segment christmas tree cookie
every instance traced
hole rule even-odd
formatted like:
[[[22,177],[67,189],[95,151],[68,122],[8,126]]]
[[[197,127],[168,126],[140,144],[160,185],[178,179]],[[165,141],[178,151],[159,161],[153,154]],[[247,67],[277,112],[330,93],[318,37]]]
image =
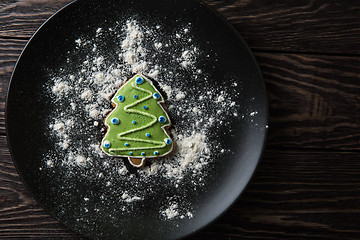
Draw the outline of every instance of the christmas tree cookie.
[[[150,80],[141,74],[137,74],[122,85],[112,99],[112,105],[116,108],[105,118],[105,124],[107,128],[107,132],[102,141],[102,148],[105,153],[111,156],[122,157],[127,157],[130,163],[136,167],[142,167],[145,163],[145,158],[153,158],[165,156],[173,151],[174,144],[167,131],[167,129],[171,124],[169,117],[161,105],[164,100],[162,96],[157,90]]]

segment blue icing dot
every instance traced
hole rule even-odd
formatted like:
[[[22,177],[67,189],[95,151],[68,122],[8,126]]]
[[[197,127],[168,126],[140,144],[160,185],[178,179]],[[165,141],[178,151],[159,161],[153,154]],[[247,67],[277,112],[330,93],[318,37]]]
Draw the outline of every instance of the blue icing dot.
[[[163,116],[160,116],[158,120],[160,123],[164,123],[166,120],[167,119]]]
[[[167,145],[171,144],[172,140],[171,142],[171,139],[167,138],[165,139],[164,140]]]
[[[139,97],[136,95],[132,96],[136,99]]]
[[[111,120],[112,124],[119,124],[119,122],[120,122],[118,118],[114,118],[112,119]]]
[[[136,84],[142,84],[144,81],[142,77],[137,77],[135,81],[136,81]]]
[[[129,143],[127,143],[123,144],[127,147],[129,146]]]
[[[154,151],[154,155],[158,155],[160,153],[158,151]]]
[[[143,109],[146,110],[149,108],[147,106],[143,106]]]
[[[145,156],[145,152],[142,152],[141,155],[144,156]]]
[[[125,99],[126,98],[122,95],[120,95],[116,98],[121,102],[123,102]]]
[[[103,144],[105,148],[110,148],[111,144],[110,141],[104,141],[104,143]]]
[[[146,133],[146,135],[145,133],[146,137],[150,137],[151,136],[150,133]]]
[[[133,155],[133,153],[131,152],[129,152],[129,155]]]
[[[160,94],[158,93],[154,93],[153,96],[154,99],[159,99],[160,98]]]
[[[132,124],[136,124],[136,121],[134,120],[133,119]]]

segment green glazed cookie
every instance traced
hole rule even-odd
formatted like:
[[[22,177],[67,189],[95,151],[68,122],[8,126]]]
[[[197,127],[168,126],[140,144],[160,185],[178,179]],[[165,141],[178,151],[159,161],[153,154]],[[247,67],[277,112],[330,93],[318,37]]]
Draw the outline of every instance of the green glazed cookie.
[[[162,106],[164,98],[155,87],[150,80],[141,74],[137,74],[122,85],[112,99],[112,105],[116,108],[105,118],[105,124],[107,128],[107,132],[102,141],[102,150],[107,154],[111,156],[122,157],[127,157],[132,165],[136,167],[142,167],[145,163],[146,158],[153,158],[165,156],[173,151],[174,144],[167,131],[171,123],[168,115]]]

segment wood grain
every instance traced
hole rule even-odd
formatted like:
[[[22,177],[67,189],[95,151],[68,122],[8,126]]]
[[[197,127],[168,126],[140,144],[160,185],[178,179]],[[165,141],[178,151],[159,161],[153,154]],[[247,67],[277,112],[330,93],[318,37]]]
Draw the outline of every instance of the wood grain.
[[[265,80],[269,99],[270,117],[268,141],[268,146],[285,147],[348,149],[360,150],[360,72],[360,57],[318,55],[298,54],[280,54],[256,52],[256,56]]]
[[[360,235],[360,87],[360,2],[348,0],[340,1],[330,0],[276,1],[254,0],[203,0],[231,22],[238,32],[242,35],[254,52],[265,80],[269,99],[270,117],[268,142],[264,157],[254,178],[242,197],[227,213],[206,229],[188,239],[195,240],[243,239],[326,240],[358,240]],[[84,239],[65,228],[45,212],[41,206],[34,200],[21,181],[11,160],[5,137],[4,113],[6,92],[12,69],[22,49],[35,30],[51,15],[72,0],[5,0],[0,3],[0,239]]]
[[[54,0],[50,1],[42,0],[9,0],[4,3],[0,3],[0,22],[2,23],[0,26],[0,37],[10,37],[17,38],[28,39],[45,20],[72,0]]]
[[[270,1],[248,0],[232,0],[228,1],[216,0],[205,0],[204,2],[211,6],[222,15],[227,18],[245,39],[251,48],[255,49],[297,52],[308,52],[360,54],[360,5],[358,1],[347,0],[339,2],[334,0],[322,1],[309,0],[299,1]],[[14,0],[9,3],[3,3],[0,10],[0,33],[1,37],[13,37],[26,39],[50,16],[56,11],[71,1],[67,0],[56,1],[32,0]]]
[[[282,1],[233,0],[228,1],[216,0],[205,0],[205,2],[211,6],[226,18],[227,18],[243,37],[251,48],[259,50],[269,50],[273,51],[327,53],[354,54],[360,54],[360,49],[359,43],[360,39],[360,2],[356,2],[349,0],[339,2],[335,0],[325,1],[326,0]]]
[[[27,41],[19,39],[4,39],[0,38],[0,135],[5,135],[5,102],[8,85],[11,75],[12,71],[19,56],[21,52]]]
[[[6,239],[16,237],[20,239],[33,237],[38,239],[44,235],[54,235],[59,238],[72,237],[77,237],[78,235],[73,233],[62,226],[48,214],[45,211],[33,198],[25,187],[20,178],[11,159],[9,151],[7,147],[5,136],[0,136],[0,239]]]
[[[358,239],[360,232],[359,224],[360,218],[360,170],[359,153],[345,152],[295,151],[283,152],[267,150],[255,176],[242,198],[237,202],[233,208],[218,221],[192,239],[302,239],[321,239],[325,240],[332,239]]]
[[[213,224],[189,239],[287,239],[339,239],[359,239],[355,237],[360,233],[358,226],[360,219],[360,161],[359,163],[360,153],[342,152],[296,151],[283,152],[271,150],[267,150],[254,178],[242,197],[226,214]],[[6,239],[12,237],[41,239],[44,235],[51,239],[79,238],[79,236],[67,230],[54,220],[36,203],[20,181],[12,163],[7,148],[1,147],[0,173],[0,238]],[[0,135],[0,147],[4,145],[5,138]]]

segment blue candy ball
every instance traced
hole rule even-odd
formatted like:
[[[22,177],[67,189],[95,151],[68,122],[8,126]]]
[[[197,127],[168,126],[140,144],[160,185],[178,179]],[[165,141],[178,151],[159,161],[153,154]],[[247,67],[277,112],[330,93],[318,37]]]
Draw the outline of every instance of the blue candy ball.
[[[110,141],[104,141],[103,146],[108,149],[108,147],[109,149],[111,145]]]
[[[153,96],[154,100],[155,98],[156,100],[160,98],[160,94],[158,93],[154,93]]]
[[[119,124],[120,122],[118,118],[112,118],[111,120],[112,124]]]
[[[166,118],[164,116],[160,116],[158,120],[161,124],[162,123],[166,122]]]
[[[121,102],[123,102],[125,99],[126,98],[122,95],[120,95],[116,98]]]
[[[135,81],[137,85],[138,84],[142,84],[144,81],[142,77],[137,77]]]

